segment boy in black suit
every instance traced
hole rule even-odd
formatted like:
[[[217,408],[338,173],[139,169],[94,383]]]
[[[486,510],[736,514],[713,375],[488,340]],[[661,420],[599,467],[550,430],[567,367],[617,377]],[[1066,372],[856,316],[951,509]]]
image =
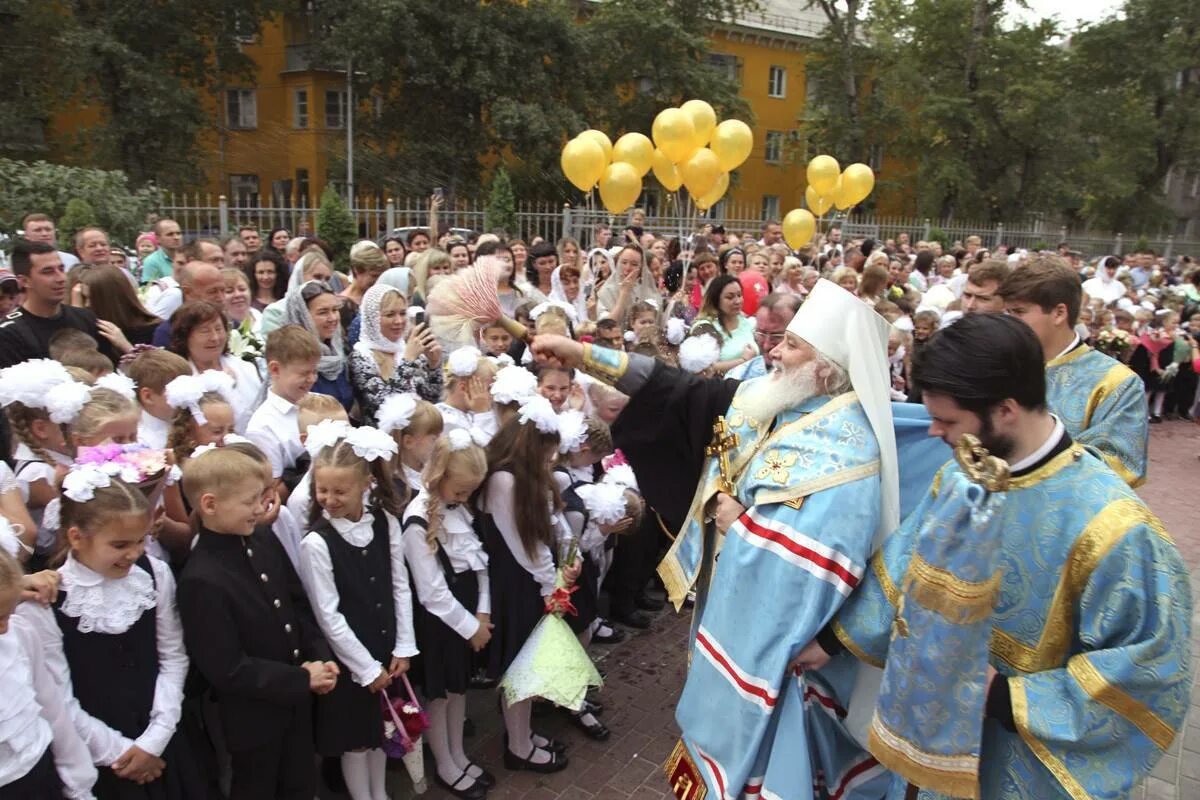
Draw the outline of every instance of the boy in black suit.
[[[293,799],[311,800],[315,794],[312,695],[330,692],[338,678],[338,669],[317,625],[300,581],[269,525],[256,525],[265,510],[264,495],[267,489],[261,465],[248,455],[221,447],[190,459],[183,472],[183,489],[200,519],[199,537],[178,583],[177,596],[188,653],[215,695],[232,766],[231,800]]]

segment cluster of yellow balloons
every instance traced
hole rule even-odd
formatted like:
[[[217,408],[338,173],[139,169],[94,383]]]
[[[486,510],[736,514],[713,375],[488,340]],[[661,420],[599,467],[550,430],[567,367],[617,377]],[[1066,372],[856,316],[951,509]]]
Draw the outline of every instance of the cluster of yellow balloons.
[[[723,197],[729,186],[729,173],[745,161],[753,148],[753,134],[748,125],[738,120],[717,121],[714,109],[705,101],[689,100],[680,107],[664,109],[653,121],[652,138],[636,132],[626,133],[613,143],[603,131],[588,129],[563,146],[560,161],[564,174],[573,185],[585,193],[598,186],[602,203],[611,214],[621,213],[636,201],[642,190],[642,179],[651,171],[666,190],[672,192],[686,186],[697,207],[707,211]]]
[[[855,163],[842,170],[837,160],[830,155],[818,155],[811,160],[807,167],[808,184],[805,195],[808,209],[794,209],[786,215],[782,223],[784,237],[789,246],[796,249],[808,243],[815,232],[817,218],[822,217],[832,208],[844,211],[860,203],[868,197],[873,190],[875,182],[873,170],[867,164]]]

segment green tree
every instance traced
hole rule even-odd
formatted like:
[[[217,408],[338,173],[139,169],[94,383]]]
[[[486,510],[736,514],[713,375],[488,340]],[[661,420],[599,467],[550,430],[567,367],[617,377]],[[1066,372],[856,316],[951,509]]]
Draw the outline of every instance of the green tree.
[[[332,248],[335,254],[336,266],[343,268],[347,267],[350,248],[358,238],[357,224],[350,210],[341,196],[331,185],[327,185],[322,195],[316,221],[317,235]]]
[[[0,95],[0,156],[20,159],[44,156],[46,148],[46,124],[53,110],[66,99],[73,84],[66,77],[59,50],[55,45],[61,23],[61,14],[57,3],[34,0],[5,0],[0,13],[0,83],[5,89]]]
[[[492,181],[489,200],[485,215],[485,228],[490,231],[500,230],[510,235],[515,235],[519,230],[514,193],[510,177],[504,168],[500,167],[496,171]]]
[[[144,228],[148,215],[160,204],[161,194],[153,185],[133,187],[123,172],[51,164],[43,161],[33,163],[0,158],[0,231],[13,232],[19,228],[21,218],[27,213],[43,212],[59,220],[58,228],[64,235],[73,232],[63,221],[71,199],[83,201],[94,210],[88,222],[100,225],[116,240],[132,244],[138,232]]]
[[[99,224],[99,220],[93,207],[88,201],[80,198],[72,198],[67,203],[64,213],[58,218],[56,227],[59,239],[59,246],[66,251],[71,251],[74,247],[74,235],[82,228]]]

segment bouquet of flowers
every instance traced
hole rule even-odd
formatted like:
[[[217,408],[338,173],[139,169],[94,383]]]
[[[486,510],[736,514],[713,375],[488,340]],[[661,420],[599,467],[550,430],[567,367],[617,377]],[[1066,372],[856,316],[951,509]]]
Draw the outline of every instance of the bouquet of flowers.
[[[423,794],[427,787],[424,770],[422,734],[429,726],[428,718],[418,702],[406,674],[402,679],[408,697],[393,697],[386,690],[380,697],[384,708],[384,735],[383,748],[388,757],[402,759],[413,783],[415,793]]]
[[[588,688],[601,685],[602,681],[593,662],[562,615],[576,613],[570,597],[577,587],[567,588],[560,569],[556,582],[556,590],[545,602],[545,613],[505,673],[499,685],[507,703],[512,704],[531,697],[539,697],[576,712],[582,710]],[[564,564],[573,564],[578,553],[578,541],[574,540]]]
[[[179,468],[173,464],[169,451],[150,448],[140,444],[109,444],[79,448],[72,470],[64,480],[63,487],[67,490],[69,481],[78,494],[87,495],[87,486],[96,487],[107,485],[105,478],[115,477],[142,490],[150,502],[152,507],[156,506],[166,485],[174,484],[181,475]]]
[[[1133,340],[1128,332],[1115,328],[1105,328],[1098,333],[1096,339],[1096,347],[1102,352],[1121,361],[1132,348]]]
[[[248,316],[239,326],[231,329],[228,336],[228,345],[230,354],[242,360],[254,362],[263,355],[264,347],[262,340],[253,333],[250,323],[250,319]]]

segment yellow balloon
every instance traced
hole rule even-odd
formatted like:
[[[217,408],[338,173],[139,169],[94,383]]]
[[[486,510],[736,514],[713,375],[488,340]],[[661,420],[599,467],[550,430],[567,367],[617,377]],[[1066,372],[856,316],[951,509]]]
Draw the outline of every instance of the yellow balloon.
[[[677,191],[682,185],[682,179],[676,166],[662,151],[655,149],[653,156],[653,173],[665,190],[672,192]]]
[[[649,172],[653,165],[655,149],[649,137],[637,132],[630,132],[620,137],[613,146],[612,157],[613,162],[623,162],[632,165],[640,178]]]
[[[599,182],[600,197],[606,209],[613,214],[619,214],[634,204],[642,190],[642,182],[636,171],[630,164],[623,162],[615,162],[607,167]]]
[[[606,134],[596,129],[588,129],[581,133],[577,138],[589,138],[596,142],[602,149],[604,153],[605,166],[612,161],[613,144]]]
[[[668,108],[659,113],[652,124],[652,137],[655,144],[673,163],[678,164],[688,159],[698,147],[694,144],[695,134],[695,127],[690,116],[678,108]]]
[[[805,195],[807,204],[810,211],[818,217],[824,216],[833,205],[831,200],[820,195],[815,191],[814,187],[810,185],[806,189]]]
[[[679,170],[685,186],[693,197],[702,196],[709,192],[715,184],[722,171],[716,155],[709,148],[700,148],[687,161],[679,165]]]
[[[747,124],[739,120],[725,120],[716,127],[712,137],[710,147],[719,160],[721,169],[728,171],[734,170],[747,159],[753,148],[753,133]]]
[[[874,187],[875,181],[873,170],[867,164],[856,163],[847,167],[842,175],[843,189],[853,205],[859,204],[869,196]]]
[[[729,174],[723,171],[718,177],[713,187],[704,196],[693,198],[696,206],[699,210],[706,211],[720,201],[728,189],[729,183]]]
[[[562,150],[560,162],[564,174],[572,184],[582,191],[589,191],[603,175],[605,167],[604,150],[593,139],[580,136],[567,143]]]
[[[785,241],[794,250],[808,244],[811,240],[816,228],[816,220],[813,214],[805,209],[794,209],[785,216],[782,222],[782,228]]]
[[[818,155],[811,160],[807,168],[807,179],[810,186],[815,190],[817,194],[826,197],[831,197],[833,188],[841,174],[841,170],[837,160],[828,155]]]
[[[839,176],[838,180],[832,192],[828,195],[834,204],[835,208],[843,211],[851,208],[854,204],[846,190],[843,177]]]
[[[710,141],[716,126],[716,114],[711,105],[703,100],[694,99],[686,102],[679,109],[691,117],[695,130],[695,135],[693,141],[696,147],[706,147]]]

